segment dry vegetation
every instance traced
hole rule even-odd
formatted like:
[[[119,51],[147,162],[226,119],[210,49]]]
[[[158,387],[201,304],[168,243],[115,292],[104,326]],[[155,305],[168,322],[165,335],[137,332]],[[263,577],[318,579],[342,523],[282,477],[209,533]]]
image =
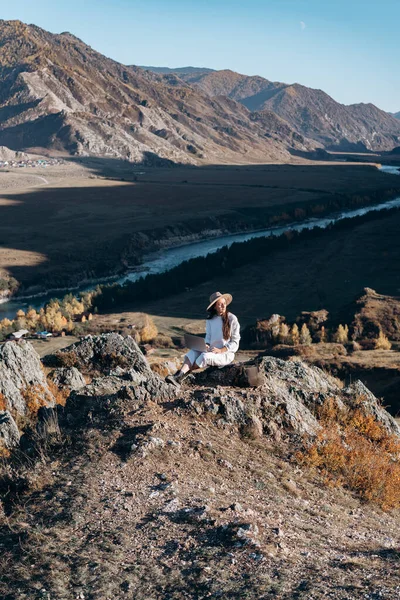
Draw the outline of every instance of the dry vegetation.
[[[322,428],[315,441],[307,445],[306,450],[296,453],[299,463],[319,470],[327,485],[341,485],[357,492],[362,499],[376,504],[385,510],[400,508],[400,441],[398,437],[389,433],[374,417],[363,412],[362,405],[363,399],[359,398],[360,407],[355,410],[341,409],[334,400],[326,401],[319,411],[319,417]]]

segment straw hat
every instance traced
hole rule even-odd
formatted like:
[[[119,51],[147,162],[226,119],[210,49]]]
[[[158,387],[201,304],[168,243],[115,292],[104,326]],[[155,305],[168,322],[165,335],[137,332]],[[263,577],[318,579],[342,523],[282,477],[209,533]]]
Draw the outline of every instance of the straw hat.
[[[209,299],[210,303],[206,310],[208,310],[221,298],[225,298],[226,301],[226,305],[229,305],[232,301],[232,295],[230,294],[221,294],[220,292],[216,292],[211,295]]]

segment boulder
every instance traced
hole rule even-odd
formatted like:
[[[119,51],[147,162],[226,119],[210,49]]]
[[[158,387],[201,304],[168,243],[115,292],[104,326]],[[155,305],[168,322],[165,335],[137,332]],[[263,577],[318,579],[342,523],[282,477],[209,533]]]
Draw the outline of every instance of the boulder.
[[[123,370],[133,370],[138,373],[151,373],[150,367],[146,359],[137,344],[131,336],[123,336],[115,332],[102,334],[97,336],[88,335],[78,342],[58,352],[55,356],[61,364],[64,356],[71,361],[75,355],[75,363],[83,369],[94,370],[107,375],[114,371],[118,367]]]
[[[227,366],[222,369],[208,369],[194,376],[196,383],[204,386],[187,391],[189,399],[188,405],[198,413],[209,412],[222,418],[225,423],[237,424],[243,432],[256,437],[266,432],[276,437],[276,432],[281,429],[301,435],[313,436],[319,431],[318,410],[328,400],[333,400],[338,409],[362,407],[365,412],[374,416],[390,432],[400,435],[400,430],[393,418],[383,409],[373,394],[359,381],[344,389],[340,386],[338,381],[317,367],[308,365],[299,360],[290,360],[286,361],[270,356],[264,356],[256,362],[262,385],[250,389],[245,375],[251,363]]]
[[[174,398],[178,393],[176,387],[167,383],[152,370],[137,344],[130,336],[124,337],[115,333],[98,336],[88,336],[81,341],[68,348],[68,352],[74,352],[84,366],[90,369],[92,362],[97,370],[106,374],[94,378],[90,384],[75,390],[70,394],[66,406],[66,412],[73,418],[79,419],[84,416],[95,415],[101,420],[107,415],[117,416],[150,400],[160,400],[164,401]],[[109,358],[111,354],[115,362],[120,364],[111,368]]]
[[[378,400],[370,390],[359,380],[357,380],[343,390],[344,397],[347,399],[347,404],[354,408],[361,406],[366,413],[371,415],[386,428],[388,432],[400,435],[400,428],[394,419],[381,405]]]
[[[48,406],[54,406],[54,397],[49,388],[42,367],[39,356],[30,343],[22,341],[18,343],[14,342],[7,342],[0,347],[0,393],[4,396],[7,409],[22,415],[26,414],[26,402],[23,396],[23,392],[29,388],[35,388],[35,395],[41,400],[41,404]]]
[[[59,368],[51,373],[51,377],[55,384],[59,387],[65,387],[71,390],[78,390],[86,385],[86,382],[83,376],[80,372],[76,367],[66,367],[62,368]]]
[[[18,446],[20,438],[20,434],[17,426],[14,420],[11,415],[8,411],[0,411],[0,447],[8,449]]]

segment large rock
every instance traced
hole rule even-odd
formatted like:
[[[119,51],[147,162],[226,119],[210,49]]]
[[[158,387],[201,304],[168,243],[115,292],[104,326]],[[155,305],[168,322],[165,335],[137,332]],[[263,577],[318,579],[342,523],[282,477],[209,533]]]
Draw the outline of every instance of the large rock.
[[[96,370],[107,375],[118,367],[123,371],[131,369],[138,373],[151,373],[150,367],[139,347],[131,336],[122,336],[116,332],[102,334],[97,336],[88,335],[80,341],[58,352],[56,356],[61,364],[65,356],[70,362],[75,354],[76,366],[90,370]]]
[[[111,333],[98,336],[88,336],[67,349],[68,353],[74,352],[82,365],[89,369],[93,368],[104,375],[94,378],[90,384],[72,392],[67,402],[66,410],[70,417],[79,419],[83,416],[96,415],[101,419],[107,415],[115,415],[151,400],[159,400],[164,401],[174,398],[177,394],[176,388],[166,382],[152,371],[146,359],[137,344],[130,336],[124,337],[116,333]]]
[[[41,404],[45,406],[54,406],[54,397],[49,388],[42,367],[39,356],[36,352],[31,344],[27,342],[8,342],[0,346],[0,393],[4,396],[7,409],[18,413],[22,415],[26,414],[26,401],[22,393],[29,389],[34,389],[36,397]]]
[[[197,413],[210,412],[222,418],[225,422],[235,424],[247,428],[256,421],[259,429],[275,434],[279,430],[284,429],[302,435],[314,435],[319,431],[318,412],[324,402],[331,399],[335,402],[338,409],[361,407],[368,414],[372,415],[385,426],[389,432],[400,434],[400,430],[394,420],[381,406],[373,394],[359,381],[343,390],[338,381],[317,367],[309,366],[299,360],[290,360],[286,361],[272,357],[264,357],[257,363],[261,385],[250,389],[245,373],[251,363],[231,365],[222,369],[210,369],[195,375],[195,382],[204,387],[188,390],[189,404]]]
[[[312,411],[318,406],[322,405],[325,400],[331,397],[339,398],[342,392],[335,379],[320,369],[316,367],[309,366],[299,360],[285,361],[277,358],[269,357],[263,357],[259,364],[259,369],[265,373],[267,388],[273,396],[276,390],[280,394],[284,391],[285,395],[294,397]]]
[[[8,449],[18,446],[20,438],[20,434],[17,426],[14,420],[11,415],[8,411],[0,411],[0,447]]]
[[[353,408],[361,407],[366,413],[370,414],[390,432],[400,436],[400,428],[392,416],[382,407],[377,399],[371,391],[359,380],[357,380],[343,390],[344,396],[348,402],[345,402]]]
[[[51,377],[55,384],[59,387],[65,387],[71,390],[78,390],[85,386],[86,382],[83,376],[77,368],[73,367],[65,367],[56,369],[51,373]]]

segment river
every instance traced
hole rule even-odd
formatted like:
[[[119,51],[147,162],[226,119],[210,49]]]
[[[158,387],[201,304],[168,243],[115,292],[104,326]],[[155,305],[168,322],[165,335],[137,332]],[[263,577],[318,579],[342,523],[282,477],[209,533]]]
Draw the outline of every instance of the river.
[[[121,285],[127,281],[135,281],[149,273],[155,274],[167,271],[187,260],[215,252],[225,246],[229,246],[236,242],[242,242],[259,237],[278,236],[287,230],[299,231],[316,227],[325,228],[329,225],[342,219],[360,216],[374,210],[385,210],[400,206],[400,197],[359,209],[341,211],[321,218],[310,218],[298,223],[291,223],[280,226],[276,226],[254,232],[239,234],[231,234],[199,242],[184,245],[148,254],[141,268],[112,281]],[[0,304],[0,320],[4,318],[14,318],[17,310],[21,309],[26,310],[27,306],[32,306],[38,310],[41,307],[53,297],[63,297],[69,290],[62,290],[61,292],[39,295],[29,300],[18,299]],[[384,165],[379,168],[385,173],[400,175],[399,167]],[[92,289],[99,283],[105,283],[104,279],[85,284],[73,293]]]

